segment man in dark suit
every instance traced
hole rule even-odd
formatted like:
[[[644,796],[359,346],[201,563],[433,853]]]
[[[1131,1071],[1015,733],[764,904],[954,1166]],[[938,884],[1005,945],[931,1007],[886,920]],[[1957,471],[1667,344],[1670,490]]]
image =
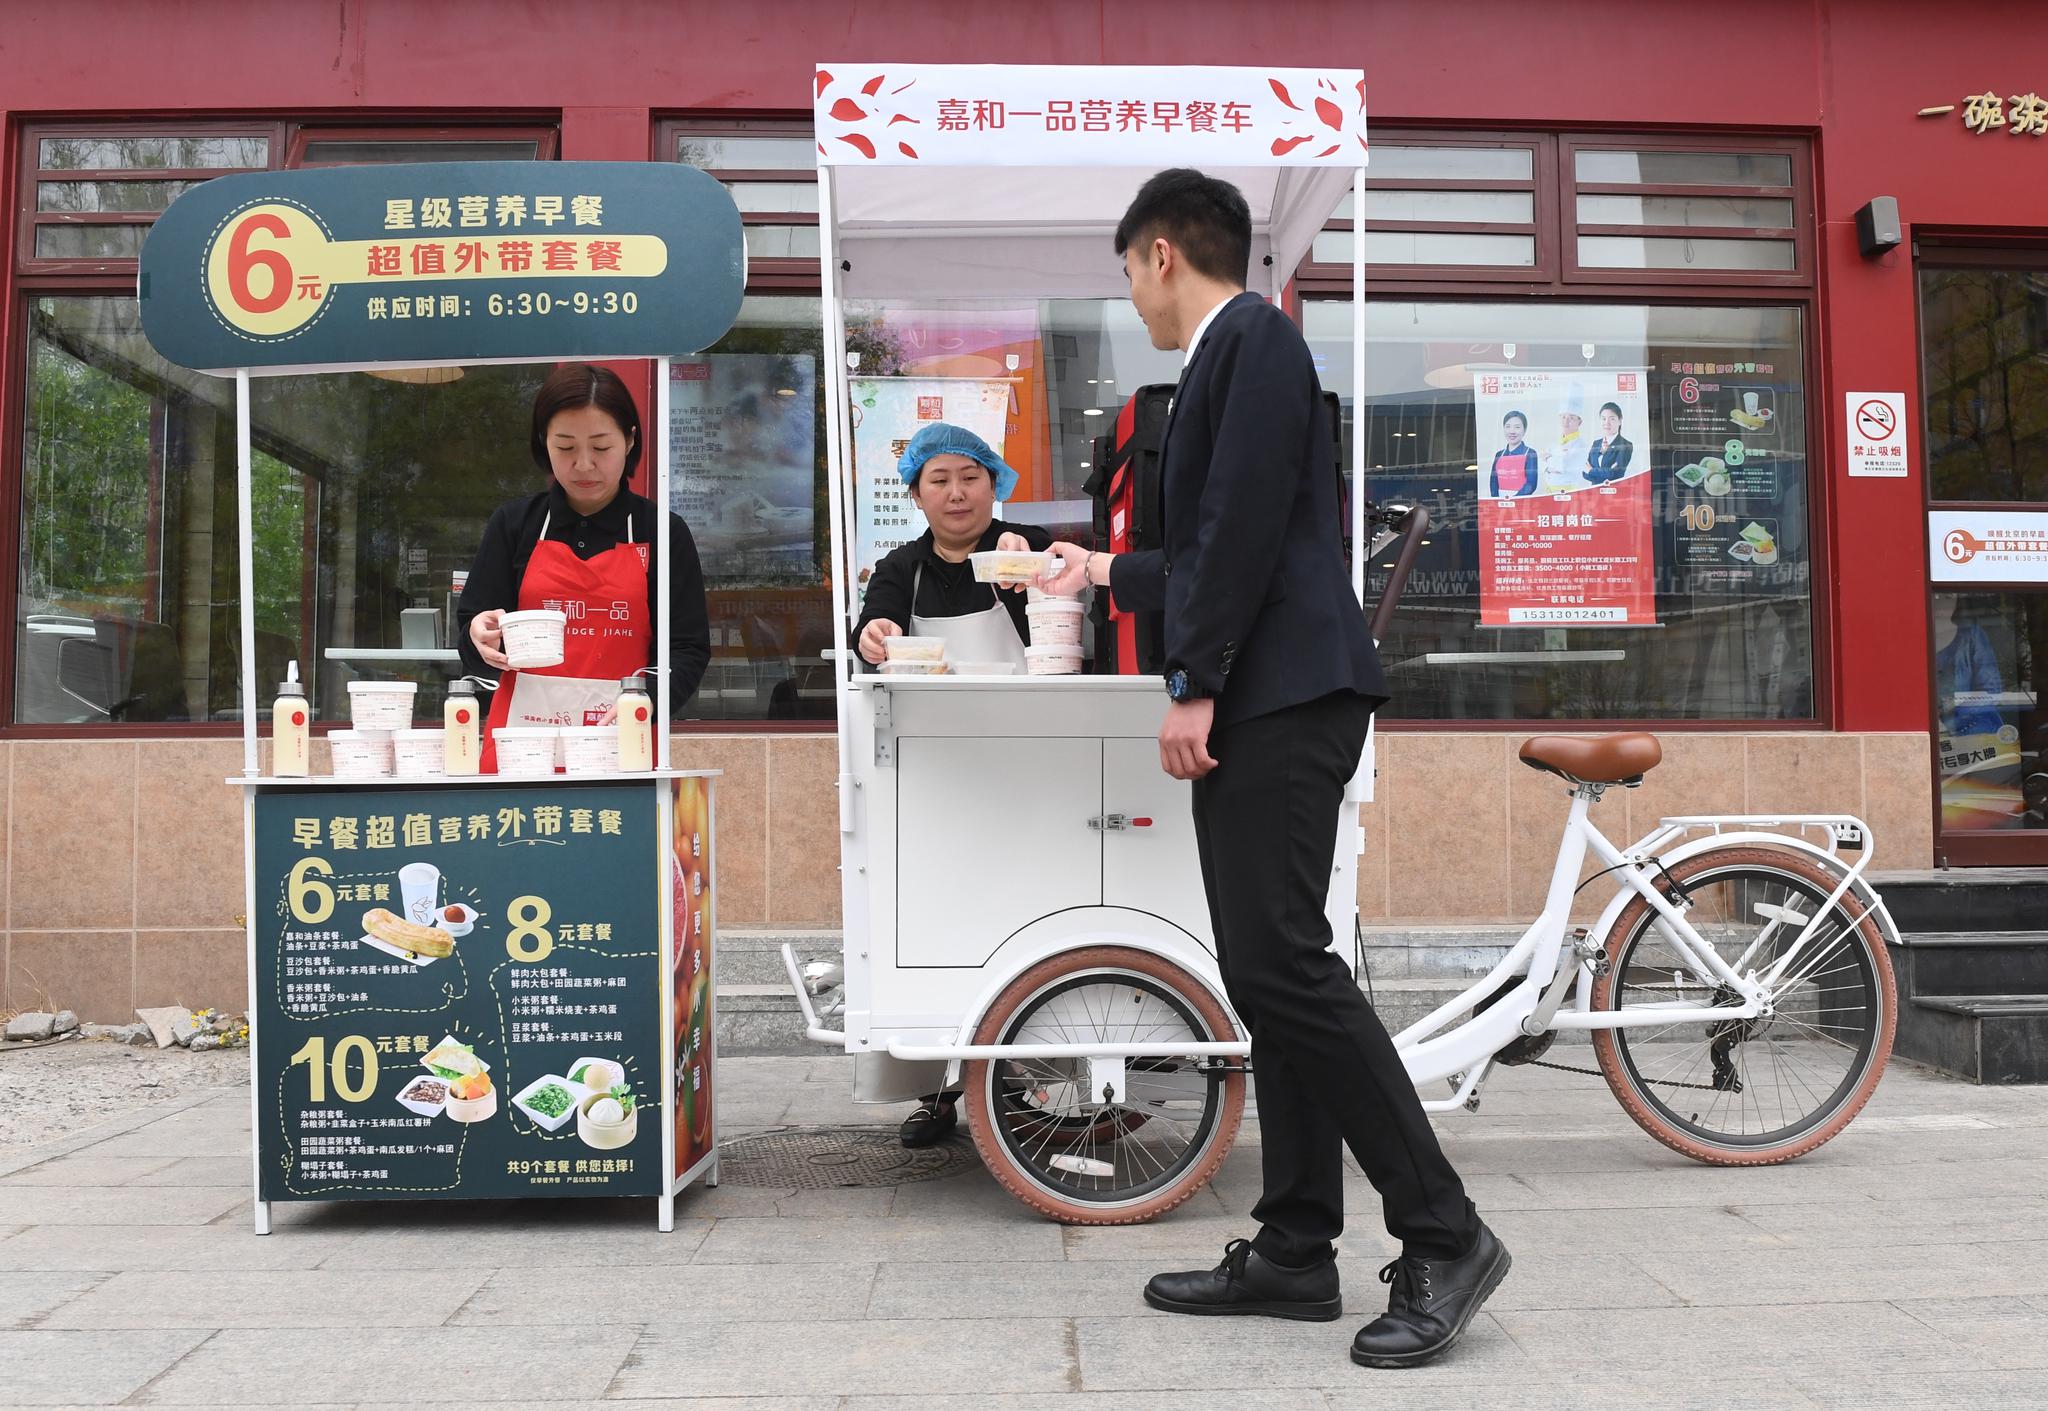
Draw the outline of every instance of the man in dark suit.
[[[1334,1242],[1342,1228],[1342,1144],[1348,1144],[1383,1199],[1387,1223],[1404,1250],[1381,1274],[1393,1286],[1388,1310],[1354,1338],[1352,1358],[1369,1366],[1405,1366],[1429,1360],[1452,1344],[1509,1267],[1507,1252],[1481,1222],[1437,1142],[1389,1036],[1336,954],[1324,910],[1346,784],[1359,765],[1372,711],[1388,694],[1341,549],[1339,487],[1329,467],[1330,428],[1308,347],[1287,315],[1244,289],[1252,234],[1247,202],[1230,184],[1184,169],[1159,173],[1142,187],[1116,233],[1135,304],[1156,347],[1185,349],[1184,369],[1164,435],[1162,550],[1109,555],[1056,544],[1065,566],[1046,586],[1059,593],[1106,585],[1122,609],[1164,611],[1169,707],[1159,738],[1162,768],[1192,782],[1195,829],[1224,986],[1250,1032],[1262,1134],[1264,1183],[1255,1239],[1231,1241],[1217,1269],[1155,1276],[1145,1299],[1167,1311],[1329,1320],[1342,1316]]]

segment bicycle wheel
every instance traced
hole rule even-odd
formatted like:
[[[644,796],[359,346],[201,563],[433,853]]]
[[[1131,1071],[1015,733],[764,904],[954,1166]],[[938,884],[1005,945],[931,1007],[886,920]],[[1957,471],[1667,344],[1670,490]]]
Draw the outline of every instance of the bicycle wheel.
[[[1028,1207],[1066,1224],[1099,1225],[1142,1223],[1186,1200],[1214,1175],[1236,1138],[1246,1099],[1243,1073],[1206,1071],[1196,1057],[1129,1059],[1122,1102],[1104,1102],[1089,1093],[1086,1058],[978,1060],[964,1065],[963,1096],[977,1149],[997,1182]],[[993,1003],[974,1036],[976,1044],[1042,1044],[1228,1042],[1238,1037],[1227,1011],[1201,984],[1178,966],[1149,953],[1118,947],[1090,947],[1052,957],[1019,976]]]
[[[1874,1092],[1892,1048],[1897,996],[1890,964],[1874,920],[1850,894],[1828,907],[1836,882],[1822,867],[1788,850],[1762,845],[1713,850],[1673,867],[1667,895],[1686,906],[1687,918],[1738,974],[1766,973],[1793,944],[1810,919],[1823,918],[1771,994],[1771,1013],[1751,1019],[1696,1019],[1593,1031],[1601,1070],[1625,1111],[1657,1140],[1695,1160],[1716,1165],[1772,1165],[1805,1154],[1839,1134]],[[1639,897],[1617,918],[1609,943],[1610,970],[1594,982],[1592,1005],[1595,1010],[1740,1004],[1731,988],[1701,979],[1667,937],[1650,905]]]

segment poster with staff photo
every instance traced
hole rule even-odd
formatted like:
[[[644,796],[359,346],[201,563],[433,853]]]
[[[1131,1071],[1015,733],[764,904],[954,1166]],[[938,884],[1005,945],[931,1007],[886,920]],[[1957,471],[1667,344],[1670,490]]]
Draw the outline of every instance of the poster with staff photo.
[[[909,440],[926,424],[942,421],[961,426],[981,436],[998,455],[1003,455],[1013,385],[1006,379],[952,378],[874,378],[853,380],[850,390],[855,470],[855,604],[858,608],[875,565],[891,550],[920,536],[928,526],[898,473],[898,462]]]
[[[1646,370],[1587,368],[1480,372],[1473,377],[1478,452],[1477,477],[1482,626],[1624,626],[1655,625],[1655,574]]]
[[[760,582],[786,578],[808,579],[815,573],[814,504],[816,468],[816,358],[807,354],[703,354],[673,361],[670,374],[671,508],[687,522],[712,581]]]

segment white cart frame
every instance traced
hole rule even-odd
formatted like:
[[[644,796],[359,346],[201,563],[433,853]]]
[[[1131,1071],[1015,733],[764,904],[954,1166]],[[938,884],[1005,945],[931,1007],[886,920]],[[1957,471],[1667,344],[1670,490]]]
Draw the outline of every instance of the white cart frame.
[[[1341,200],[1364,189],[1363,76],[1354,71],[1286,75],[1305,105],[1305,85],[1357,102],[1359,131],[1346,135],[1341,165],[1264,160],[1239,143],[1221,163],[1162,142],[1104,143],[1063,165],[1057,139],[958,141],[942,153],[929,124],[908,125],[924,156],[903,165],[865,163],[836,146],[831,75],[861,66],[820,67],[819,182],[843,915],[843,1029],[826,1028],[816,1017],[793,951],[783,952],[812,1040],[905,1064],[899,1080],[863,1078],[857,1097],[895,1101],[957,1079],[962,1061],[1004,1057],[1086,1057],[1114,1078],[1126,1057],[1245,1056],[1248,1042],[1095,1045],[977,1044],[971,1040],[993,1001],[1018,975],[1059,952],[1108,943],[1163,956],[1207,987],[1227,1011],[1193,841],[1189,787],[1159,770],[1155,738],[1167,704],[1159,677],[883,678],[866,674],[849,641],[856,570],[846,307],[863,299],[1127,298],[1128,288],[1113,250],[1114,229],[1141,183],[1161,167],[1192,163],[1239,186],[1254,209],[1251,289],[1274,303]],[[918,82],[1013,94],[1098,92],[1167,84],[1198,93],[1205,83],[1263,96],[1270,77],[1246,70],[1035,69],[997,66],[939,71],[890,67],[858,92],[880,99]],[[1356,913],[1357,804],[1371,797],[1371,739],[1339,813],[1343,829],[1326,908],[1337,944],[1347,957]],[[1353,438],[1350,577],[1363,601],[1366,551],[1363,442]],[[1352,404],[1364,404],[1363,242],[1353,253]],[[955,829],[992,845],[928,856]],[[996,804],[978,819],[973,800]]]

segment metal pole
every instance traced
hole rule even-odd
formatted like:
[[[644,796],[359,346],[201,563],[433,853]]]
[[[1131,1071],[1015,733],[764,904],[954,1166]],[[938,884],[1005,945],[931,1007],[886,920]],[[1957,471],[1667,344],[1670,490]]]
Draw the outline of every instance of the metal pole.
[[[259,708],[255,654],[256,630],[253,549],[253,485],[249,372],[245,367],[235,373],[236,401],[238,542],[240,610],[242,731],[244,752],[243,775],[254,778],[260,773],[257,716]],[[310,662],[302,663],[302,676],[310,678]]]
[[[1367,542],[1365,512],[1365,415],[1366,411],[1364,237],[1362,213],[1366,169],[1362,166],[1355,170],[1353,190],[1352,330],[1352,382],[1353,430],[1351,452],[1352,478],[1351,513],[1353,591],[1362,607],[1365,594],[1365,565],[1370,546]]]
[[[651,437],[655,450],[655,534],[654,545],[657,573],[655,617],[663,624],[655,645],[656,683],[656,766],[666,770],[671,764],[670,708],[672,703],[670,636],[673,627],[670,594],[671,579],[669,506],[670,502],[670,359],[664,355],[656,360],[657,382],[655,405],[655,426]]]
[[[835,196],[830,165],[818,166],[821,244],[821,299],[825,315],[824,378],[828,452],[829,564],[835,657],[833,675],[839,765],[838,802],[842,833],[852,831],[852,780],[848,760],[851,677],[855,668],[851,658],[849,626],[853,553],[847,538],[846,468],[844,423],[849,404],[844,321],[840,300]]]

